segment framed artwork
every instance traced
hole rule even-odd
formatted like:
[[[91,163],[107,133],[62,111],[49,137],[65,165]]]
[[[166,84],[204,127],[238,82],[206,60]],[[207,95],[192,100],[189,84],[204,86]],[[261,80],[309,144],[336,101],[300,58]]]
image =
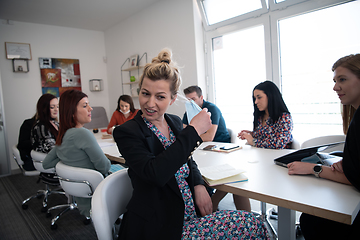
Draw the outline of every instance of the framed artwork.
[[[138,55],[134,55],[130,57],[129,68],[131,67],[135,67],[138,66]]]
[[[32,58],[31,53],[30,44],[26,43],[19,43],[9,42],[5,42],[6,58],[9,59],[14,59],[18,58],[31,60]]]
[[[41,75],[41,82],[43,93],[50,93],[58,97],[60,97],[63,92],[70,89],[76,89],[81,91],[81,87],[80,66],[78,59],[69,59],[47,58],[39,58],[40,71]]]

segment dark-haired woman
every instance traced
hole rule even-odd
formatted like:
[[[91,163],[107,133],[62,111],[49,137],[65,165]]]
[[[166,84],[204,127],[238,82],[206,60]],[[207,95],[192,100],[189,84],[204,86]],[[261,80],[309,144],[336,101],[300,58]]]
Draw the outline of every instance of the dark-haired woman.
[[[91,120],[91,113],[92,109],[89,104],[88,98],[86,94],[77,90],[69,90],[64,92],[60,98],[60,127],[58,136],[56,140],[56,146],[47,155],[43,162],[43,167],[46,169],[55,167],[58,162],[61,161],[65,164],[70,166],[97,170],[105,176],[107,175],[111,164],[104,154],[91,131],[83,127],[85,123],[89,123]],[[75,198],[81,214],[90,219],[91,198]]]
[[[37,110],[35,118],[35,124],[32,128],[31,135],[31,141],[33,150],[40,152],[47,153],[54,147],[57,135],[58,135],[59,124],[57,120],[59,106],[58,104],[58,100],[55,95],[49,94],[43,94],[39,99],[37,103]]]
[[[121,95],[118,100],[117,103],[117,107],[112,116],[107,128],[107,132],[111,135],[114,127],[115,126],[120,125],[124,123],[129,120],[133,119],[136,114],[137,114],[138,110],[139,109],[135,109],[133,101],[130,95]]]
[[[265,81],[255,86],[253,93],[254,115],[253,127],[253,131],[243,130],[237,135],[243,140],[247,139],[247,143],[253,146],[261,148],[280,149],[290,148],[293,140],[292,133],[293,125],[292,118],[277,86],[272,81]]]
[[[246,139],[248,144],[260,148],[279,149],[290,148],[293,140],[291,132],[293,128],[293,122],[290,114],[279,90],[273,82],[269,81],[264,81],[254,87],[253,94],[254,115],[253,126],[253,131],[243,130],[237,136],[244,141]],[[250,212],[251,208],[249,198],[237,195],[234,195],[234,202],[237,209],[244,209]],[[214,210],[217,209],[219,202],[224,198],[227,193],[222,191],[217,190],[212,197],[213,205]]]

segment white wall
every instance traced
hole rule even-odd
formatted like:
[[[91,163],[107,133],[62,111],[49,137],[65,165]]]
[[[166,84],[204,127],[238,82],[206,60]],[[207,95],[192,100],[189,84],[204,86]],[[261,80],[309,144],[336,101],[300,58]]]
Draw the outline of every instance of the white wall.
[[[104,33],[102,32],[77,29],[53,26],[20,22],[16,22],[12,25],[6,25],[3,20],[0,20],[0,42],[2,46],[0,49],[0,69],[3,94],[7,138],[9,153],[11,153],[10,147],[17,143],[19,129],[24,119],[32,117],[35,112],[35,107],[38,99],[42,93],[38,57],[65,58],[72,58],[80,60],[80,69],[82,85],[82,89],[89,97],[91,106],[105,106],[108,116],[110,115],[109,108],[108,90],[106,64],[103,60],[105,53]],[[29,63],[30,72],[26,73],[16,73],[12,72],[12,61],[6,59],[5,54],[4,42],[9,42],[30,43],[32,55],[32,59]],[[100,92],[89,92],[89,79],[95,78],[104,79],[104,91]],[[8,154],[12,165],[12,169],[16,169],[17,167],[12,159],[12,154]]]
[[[141,55],[146,51],[148,55],[148,62],[160,52],[163,48],[167,47],[171,49],[173,53],[173,58],[181,68],[182,83],[181,87],[181,91],[189,85],[193,85],[198,83],[198,74],[196,52],[196,46],[195,25],[198,32],[201,28],[201,22],[197,21],[194,25],[194,14],[199,13],[193,10],[197,0],[184,0],[180,1],[174,0],[165,0],[156,3],[144,10],[113,27],[105,31],[105,43],[108,62],[109,96],[110,108],[114,111],[118,97],[122,94],[121,81],[121,66],[126,59],[132,55],[137,54]],[[177,102],[169,108],[168,112],[176,114],[182,117],[185,110],[184,103]],[[134,98],[134,102],[138,107],[138,98]],[[204,73],[204,67],[202,63],[202,68],[199,72]],[[127,73],[123,73],[124,78]]]
[[[101,32],[21,22],[16,22],[12,25],[6,25],[0,18],[0,43],[9,42],[31,43],[32,59],[29,63],[30,73],[12,73],[11,60],[5,59],[5,49],[0,47],[0,69],[3,92],[9,154],[11,146],[17,143],[19,129],[24,119],[31,117],[35,112],[35,105],[41,94],[41,84],[38,57],[62,58],[75,58],[80,60],[80,67],[83,91],[88,94],[91,106],[105,106],[109,120],[115,108],[118,97],[122,94],[121,81],[121,65],[130,55],[148,53],[148,62],[159,53],[161,49],[167,47],[173,50],[173,58],[181,68],[182,83],[181,91],[188,86],[198,84],[205,89],[205,76],[203,50],[203,35],[200,17],[195,0],[163,0],[136,14],[104,32]],[[104,80],[104,91],[93,93],[89,91],[89,79],[99,78]],[[177,102],[170,107],[168,112],[182,116],[185,110],[184,103]],[[12,169],[18,168],[11,158]],[[138,99],[134,98],[134,101],[138,108]],[[106,56],[107,64],[102,60]]]

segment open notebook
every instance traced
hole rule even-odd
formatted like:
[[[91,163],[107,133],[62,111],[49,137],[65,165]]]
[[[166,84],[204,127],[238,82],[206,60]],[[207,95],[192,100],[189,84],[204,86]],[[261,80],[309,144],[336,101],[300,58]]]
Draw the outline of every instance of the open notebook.
[[[125,168],[126,167],[121,166],[123,165],[117,164],[111,164],[111,166],[109,172],[111,174],[115,172]]]
[[[245,171],[241,169],[237,169],[233,167],[228,164],[222,164],[224,165],[211,166],[199,168],[205,182],[210,186],[214,186],[224,184],[239,182],[248,180],[247,176],[244,173]]]

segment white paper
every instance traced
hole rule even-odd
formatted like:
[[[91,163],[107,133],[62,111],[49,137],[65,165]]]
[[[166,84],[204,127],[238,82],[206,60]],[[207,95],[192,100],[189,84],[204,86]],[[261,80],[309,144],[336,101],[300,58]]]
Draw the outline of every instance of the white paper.
[[[101,149],[102,148],[112,146],[113,146],[116,144],[112,142],[98,142],[98,143]]]
[[[209,179],[213,180],[217,180],[229,177],[245,172],[244,170],[234,168],[228,164],[225,164],[221,165],[205,167],[200,168],[200,171],[203,176]]]

